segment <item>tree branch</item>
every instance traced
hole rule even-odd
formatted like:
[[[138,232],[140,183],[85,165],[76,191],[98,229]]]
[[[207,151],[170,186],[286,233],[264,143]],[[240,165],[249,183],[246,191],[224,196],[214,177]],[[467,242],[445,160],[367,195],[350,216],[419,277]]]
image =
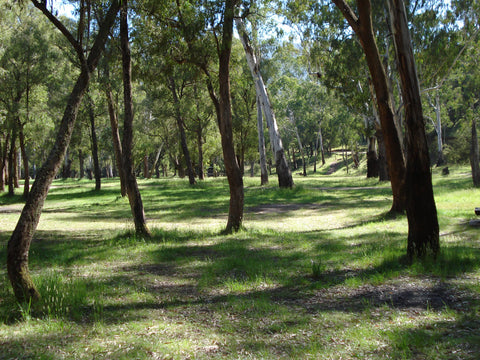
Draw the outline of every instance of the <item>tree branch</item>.
[[[343,0],[332,0],[332,1],[342,13],[347,21],[354,31],[356,33],[358,32],[359,28],[359,23],[358,18],[349,5]]]
[[[40,10],[55,26],[67,39],[71,44],[75,50],[82,64],[85,64],[85,58],[81,44],[75,38],[72,34],[64,25],[61,21],[48,10],[46,6],[46,2],[40,2],[37,0],[31,0],[34,6]]]

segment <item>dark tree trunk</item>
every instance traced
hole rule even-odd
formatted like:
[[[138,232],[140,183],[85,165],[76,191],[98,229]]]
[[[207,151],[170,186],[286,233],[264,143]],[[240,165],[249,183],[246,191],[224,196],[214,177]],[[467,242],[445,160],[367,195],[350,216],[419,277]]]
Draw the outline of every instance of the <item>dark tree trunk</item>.
[[[92,154],[94,165],[95,189],[96,191],[100,191],[101,187],[101,171],[99,163],[98,152],[98,143],[96,134],[95,119],[94,106],[92,98],[87,94],[88,100],[88,105],[90,125],[91,135],[91,140]]]
[[[479,153],[479,146],[476,127],[476,120],[472,117],[471,134],[471,140],[470,157],[470,161],[472,172],[472,176],[473,184],[476,188],[480,187],[480,176]]]
[[[141,236],[150,237],[151,235],[146,223],[146,219],[143,204],[134,171],[132,150],[133,138],[133,107],[131,77],[131,60],[129,40],[127,12],[128,6],[128,0],[123,0],[122,4],[120,20],[120,37],[122,53],[124,94],[124,105],[125,109],[124,120],[124,130],[122,147],[123,153],[123,167],[125,174],[125,178],[126,188],[132,213],[134,220],[136,233]]]
[[[13,197],[14,193],[15,186],[16,166],[16,161],[15,157],[16,147],[16,141],[17,135],[16,128],[13,128],[11,132],[11,136],[10,147],[8,154],[8,195]]]
[[[30,176],[29,171],[28,156],[25,147],[25,141],[23,129],[23,124],[21,124],[18,120],[19,126],[19,139],[22,158],[24,170],[24,186],[23,197],[26,199],[28,196],[30,185]]]
[[[403,98],[405,105],[405,118],[407,153],[406,185],[407,193],[407,215],[409,227],[407,251],[407,255],[410,260],[416,257],[423,258],[430,254],[434,259],[439,251],[439,228],[431,178],[430,164],[419,86],[404,3],[400,0],[389,0],[389,4],[397,58]]]
[[[80,148],[78,151],[80,173],[79,176],[80,179],[83,179],[85,170],[84,165],[84,155],[82,150]]]
[[[378,160],[376,148],[375,143],[376,145],[376,138],[372,136],[373,137],[370,137],[368,142],[367,161],[367,178],[379,177],[378,163]]]
[[[190,186],[196,183],[193,169],[189,150],[187,144],[186,134],[185,129],[184,121],[180,109],[180,102],[177,93],[176,85],[175,80],[172,75],[169,78],[170,88],[174,102],[175,112],[175,116],[180,136],[181,147],[186,163]]]
[[[233,25],[236,0],[226,0],[223,27],[223,34],[219,57],[219,70],[220,112],[219,125],[221,136],[225,167],[230,189],[230,202],[227,226],[225,230],[228,234],[233,231],[237,231],[241,228],[243,220],[244,195],[243,180],[240,167],[236,159],[234,147],[232,124],[231,102],[230,93],[230,76],[229,67],[231,52],[233,33]]]
[[[108,36],[109,31],[114,22],[117,13],[119,9],[119,2],[114,0],[104,20],[100,25],[99,31],[91,50],[88,58],[83,65],[80,75],[71,93],[61,122],[59,126],[54,146],[44,164],[38,172],[36,178],[16,226],[9,240],[7,250],[7,267],[9,279],[12,285],[15,296],[19,302],[26,302],[38,300],[40,295],[31,279],[28,268],[28,260],[30,244],[39,221],[42,208],[50,186],[60,167],[71,137],[79,107],[92,73],[95,69]],[[46,6],[34,1],[35,6],[46,12]],[[71,35],[64,27],[63,32]]]
[[[383,140],[383,135],[381,131],[382,130],[378,130],[376,136],[377,141],[378,145],[378,173],[379,181],[389,181],[390,179],[388,165],[386,157],[386,153],[385,144]]]
[[[8,167],[8,150],[10,139],[10,134],[7,130],[7,132],[3,146],[3,148],[0,147],[1,152],[0,167],[0,191],[5,191],[5,183],[7,179]]]
[[[386,151],[389,173],[391,181],[393,197],[393,202],[390,212],[403,212],[406,207],[405,174],[405,161],[402,150],[400,138],[394,120],[394,114],[393,105],[391,101],[385,70],[380,57],[373,30],[372,24],[370,0],[357,0],[357,6],[359,13],[358,18],[353,12],[347,3],[343,0],[332,0],[342,12],[359,39],[365,54],[375,93],[384,140]]]

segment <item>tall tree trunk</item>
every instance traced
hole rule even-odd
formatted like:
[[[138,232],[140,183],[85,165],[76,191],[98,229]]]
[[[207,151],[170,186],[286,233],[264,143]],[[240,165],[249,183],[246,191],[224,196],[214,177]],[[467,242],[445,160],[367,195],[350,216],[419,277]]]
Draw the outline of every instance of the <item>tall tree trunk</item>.
[[[107,64],[105,72],[107,77],[106,81],[107,81],[105,92],[107,100],[110,123],[111,126],[112,140],[115,156],[116,165],[120,181],[121,195],[123,197],[127,195],[125,181],[125,175],[122,161],[123,157],[121,141],[119,131],[117,113],[115,109],[115,104],[111,88],[109,77],[108,64],[108,59],[106,62]]]
[[[225,232],[229,233],[240,230],[243,221],[244,199],[244,190],[242,173],[236,158],[234,147],[232,124],[231,95],[230,90],[230,73],[229,69],[233,35],[233,26],[235,7],[237,0],[225,0],[225,7],[222,40],[219,55],[219,102],[220,114],[219,123],[226,174],[228,179],[230,191],[230,200],[228,220]]]
[[[22,156],[24,171],[24,186],[23,197],[26,199],[28,196],[30,185],[30,176],[29,171],[28,156],[25,147],[25,140],[23,128],[23,124],[21,124],[19,120],[19,139],[21,152]]]
[[[353,12],[349,5],[343,0],[332,0],[341,11],[352,28],[357,35],[363,48],[369,70],[371,76],[377,104],[386,151],[389,173],[392,187],[393,203],[390,212],[403,212],[406,207],[405,174],[405,161],[402,150],[401,143],[394,119],[394,111],[389,92],[386,74],[380,56],[376,43],[372,25],[371,10],[370,0],[357,0],[357,6],[359,13],[358,18]]]
[[[0,163],[0,191],[5,191],[5,185],[7,178],[6,174],[7,176],[8,168],[7,170],[8,164],[8,150],[10,139],[10,134],[7,130],[6,134],[5,139],[3,146],[3,147],[4,148],[0,147],[1,154],[0,155],[1,156]]]
[[[480,168],[479,161],[480,163],[479,156],[479,146],[477,133],[476,126],[476,121],[474,117],[472,118],[471,133],[471,138],[470,157],[470,161],[472,172],[472,176],[473,184],[476,188],[480,187]]]
[[[15,186],[16,166],[15,156],[16,148],[16,144],[17,134],[16,127],[14,127],[11,131],[11,135],[10,148],[8,154],[8,195],[13,197],[14,193]]]
[[[60,167],[71,137],[80,104],[90,79],[92,73],[95,69],[119,8],[119,1],[113,0],[105,18],[100,24],[99,32],[92,47],[88,58],[83,65],[80,75],[69,97],[65,111],[57,133],[55,143],[45,162],[37,174],[36,178],[16,226],[9,240],[7,250],[7,265],[8,275],[14,291],[15,296],[19,302],[26,302],[38,300],[40,295],[29,274],[28,263],[29,250],[32,239],[40,218],[41,211],[51,183]],[[44,12],[48,12],[45,5],[35,2],[33,4]],[[68,37],[69,32],[63,27],[62,32]],[[59,21],[46,14],[53,21]]]
[[[268,174],[266,156],[265,142],[264,133],[263,120],[261,103],[258,94],[257,97],[257,119],[258,141],[258,146],[260,159],[261,181],[262,186],[268,184]]]
[[[101,171],[99,163],[98,150],[98,143],[96,134],[95,119],[94,107],[93,100],[87,92],[90,125],[91,135],[91,142],[92,154],[94,165],[95,189],[96,191],[100,191],[101,187]]]
[[[174,103],[175,112],[175,116],[180,136],[180,141],[182,150],[186,163],[189,180],[190,185],[194,185],[196,182],[192,165],[190,154],[187,143],[184,121],[181,113],[180,106],[180,102],[177,93],[176,85],[175,80],[172,75],[169,78],[169,87],[171,91]]]
[[[151,235],[146,223],[146,219],[143,204],[134,171],[132,150],[133,138],[133,105],[131,79],[131,60],[128,27],[128,20],[127,16],[128,8],[128,0],[123,0],[122,3],[120,21],[120,39],[122,52],[124,96],[124,130],[122,147],[123,153],[123,167],[125,175],[126,188],[134,221],[136,233],[141,236],[150,237]]]
[[[440,249],[438,220],[431,179],[430,164],[419,86],[405,8],[403,0],[389,0],[389,4],[397,58],[403,98],[405,105],[405,118],[407,153],[406,185],[407,193],[407,215],[409,227],[407,253],[409,260],[415,257],[422,258],[428,255],[436,257]]]
[[[236,18],[235,20],[246,55],[248,64],[254,80],[257,94],[260,100],[269,131],[271,143],[274,155],[278,179],[280,187],[287,188],[291,188],[293,185],[293,179],[290,171],[281,139],[279,133],[277,124],[271,103],[270,102],[262,76],[259,69],[259,65],[255,57],[253,49],[251,45],[242,19]]]

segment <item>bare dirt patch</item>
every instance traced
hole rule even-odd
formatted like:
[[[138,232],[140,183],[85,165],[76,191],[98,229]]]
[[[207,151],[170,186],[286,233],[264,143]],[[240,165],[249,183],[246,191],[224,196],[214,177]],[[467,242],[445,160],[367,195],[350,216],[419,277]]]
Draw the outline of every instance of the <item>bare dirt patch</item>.
[[[265,204],[247,208],[246,212],[258,214],[276,214],[299,210],[317,210],[325,206],[321,204],[309,203],[311,204]]]

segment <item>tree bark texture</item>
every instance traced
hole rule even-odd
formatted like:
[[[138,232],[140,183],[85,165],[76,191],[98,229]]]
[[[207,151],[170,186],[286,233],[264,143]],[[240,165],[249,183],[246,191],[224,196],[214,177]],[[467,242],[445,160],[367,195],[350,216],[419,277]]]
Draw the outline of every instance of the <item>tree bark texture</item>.
[[[389,0],[389,4],[397,58],[403,98],[405,106],[405,119],[407,154],[406,184],[407,196],[407,215],[409,227],[407,251],[407,256],[411,259],[416,257],[423,258],[428,255],[436,257],[440,249],[439,240],[439,228],[431,178],[430,163],[418,80],[404,3],[403,0]]]
[[[282,142],[280,137],[276,120],[271,103],[269,99],[263,79],[259,69],[259,65],[256,59],[242,19],[236,18],[235,20],[238,32],[246,54],[248,64],[254,80],[257,94],[260,100],[269,131],[270,139],[274,156],[278,179],[280,188],[289,188],[293,187],[293,179],[288,164]]]
[[[344,0],[332,0],[341,11],[359,39],[364,52],[371,77],[378,109],[386,152],[387,160],[393,195],[393,203],[390,212],[404,212],[406,205],[405,180],[405,161],[402,150],[401,143],[395,123],[394,118],[394,111],[390,96],[385,70],[380,57],[373,30],[372,24],[370,0],[357,0],[357,6],[359,13],[358,17],[354,14],[352,10]]]
[[[132,149],[133,145],[133,105],[131,79],[131,60],[128,27],[128,19],[127,14],[128,4],[127,0],[123,0],[122,3],[120,18],[120,38],[122,54],[122,71],[124,91],[124,125],[122,149],[123,151],[123,167],[125,174],[125,184],[134,221],[136,233],[141,236],[150,237],[151,235],[146,223],[146,219],[143,205],[134,170]]]
[[[18,302],[26,302],[38,300],[40,295],[31,279],[28,268],[29,247],[40,218],[42,208],[50,186],[60,167],[71,137],[80,104],[88,85],[92,73],[97,65],[107,39],[109,31],[113,24],[120,7],[119,1],[113,0],[104,21],[100,24],[100,28],[87,60],[68,99],[66,108],[58,129],[54,145],[42,167],[37,171],[36,178],[16,226],[8,242],[7,255],[7,265],[8,275]],[[34,1],[35,6],[39,4]]]
[[[236,158],[234,146],[232,123],[231,96],[230,91],[230,73],[229,69],[231,52],[233,35],[233,25],[236,0],[226,0],[224,18],[222,40],[220,47],[219,58],[219,97],[220,113],[219,124],[226,174],[228,179],[230,191],[230,199],[228,219],[225,233],[236,232],[241,228],[243,220],[244,200],[244,190],[242,173]]]
[[[268,185],[268,174],[266,156],[265,142],[264,133],[263,120],[261,103],[258,94],[257,96],[257,120],[258,142],[259,153],[260,159],[261,181],[261,185]]]
[[[175,111],[175,116],[180,137],[180,141],[182,150],[186,163],[187,167],[187,171],[190,185],[194,185],[196,182],[192,165],[190,154],[187,143],[184,120],[181,114],[180,106],[180,102],[177,93],[176,85],[175,80],[171,75],[169,79],[170,90],[173,98]]]

